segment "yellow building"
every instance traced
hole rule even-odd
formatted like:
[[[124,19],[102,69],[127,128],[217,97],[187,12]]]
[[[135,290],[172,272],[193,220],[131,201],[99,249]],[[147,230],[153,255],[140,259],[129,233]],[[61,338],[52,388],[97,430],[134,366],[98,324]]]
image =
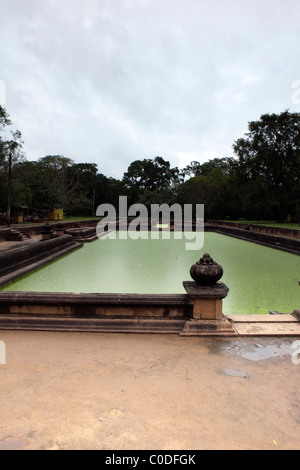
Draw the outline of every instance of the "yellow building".
[[[61,208],[57,208],[59,209],[53,209],[48,212],[48,220],[54,221],[63,220],[63,209]]]

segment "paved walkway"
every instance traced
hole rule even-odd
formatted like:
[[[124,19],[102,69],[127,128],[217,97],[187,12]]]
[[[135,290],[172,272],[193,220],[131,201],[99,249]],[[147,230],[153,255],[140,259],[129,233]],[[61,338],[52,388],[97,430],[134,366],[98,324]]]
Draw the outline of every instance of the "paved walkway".
[[[42,239],[42,236],[40,235],[34,235],[36,236],[32,236],[30,239],[22,241],[0,241],[0,252],[9,250],[13,248],[18,248],[22,246],[38,242]]]
[[[0,331],[0,339],[6,344],[6,364],[0,365],[0,449],[37,449],[161,450],[246,449],[269,450],[300,449],[300,403],[299,382],[300,362],[297,355],[297,338],[212,338],[180,337],[176,335],[142,335]]]
[[[238,335],[245,336],[287,336],[285,337],[294,336],[300,336],[300,323],[299,318],[300,310],[296,315],[296,308],[293,314],[283,314],[249,315],[245,314],[241,315],[227,315],[226,317],[231,320],[232,324]]]

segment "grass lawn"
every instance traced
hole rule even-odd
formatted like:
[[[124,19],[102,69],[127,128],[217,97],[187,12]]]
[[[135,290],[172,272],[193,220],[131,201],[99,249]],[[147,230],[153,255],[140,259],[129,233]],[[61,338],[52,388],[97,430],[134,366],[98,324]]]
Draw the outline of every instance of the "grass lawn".
[[[244,224],[263,225],[273,227],[283,228],[300,229],[300,224],[298,223],[290,223],[288,222],[284,223],[280,223],[273,221],[263,221],[243,220],[221,220],[221,222],[241,223]]]
[[[83,217],[73,216],[67,217],[65,215],[63,221],[68,222],[74,222],[86,220],[93,220],[100,219],[100,217]]]

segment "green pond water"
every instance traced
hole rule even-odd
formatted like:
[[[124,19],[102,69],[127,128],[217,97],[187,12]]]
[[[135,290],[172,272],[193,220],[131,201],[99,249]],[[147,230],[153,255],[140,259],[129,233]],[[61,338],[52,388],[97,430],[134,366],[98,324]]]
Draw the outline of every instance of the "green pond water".
[[[297,283],[300,278],[300,256],[294,255],[215,233],[204,233],[204,247],[200,251],[185,250],[186,240],[183,233],[182,239],[176,240],[171,232],[169,240],[152,240],[149,235],[149,239],[127,240],[98,239],[91,243],[87,243],[81,248],[52,262],[1,289],[7,291],[72,292],[93,293],[157,293],[162,294],[185,293],[182,281],[191,280],[189,272],[191,266],[207,251],[217,262],[223,266],[224,274],[221,280],[229,287],[229,294],[223,302],[223,310],[225,314],[253,314],[268,313],[268,309],[283,312],[291,312],[300,306],[300,288]]]

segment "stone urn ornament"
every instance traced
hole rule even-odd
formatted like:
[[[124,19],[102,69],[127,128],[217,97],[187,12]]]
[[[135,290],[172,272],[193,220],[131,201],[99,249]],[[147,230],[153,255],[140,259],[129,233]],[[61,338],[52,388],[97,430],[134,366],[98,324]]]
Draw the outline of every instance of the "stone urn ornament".
[[[215,262],[207,252],[190,268],[190,274],[192,278],[197,284],[202,285],[209,285],[214,284],[221,278],[223,274],[223,270],[222,266]]]

